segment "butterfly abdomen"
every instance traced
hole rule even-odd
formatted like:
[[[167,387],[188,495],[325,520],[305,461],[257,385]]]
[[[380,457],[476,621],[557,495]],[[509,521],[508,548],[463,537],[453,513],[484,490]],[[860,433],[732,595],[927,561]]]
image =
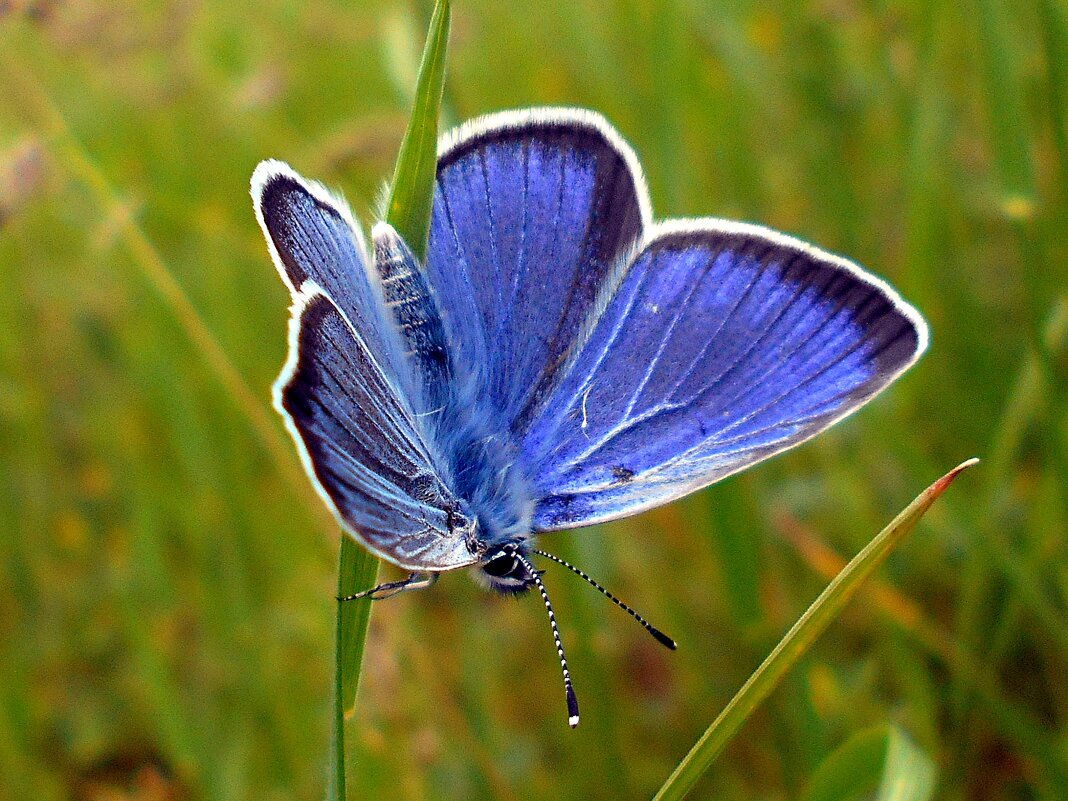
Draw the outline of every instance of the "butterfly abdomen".
[[[465,393],[456,396],[437,421],[435,428],[435,438],[450,457],[452,472],[452,487],[456,493],[467,501],[479,520],[482,536],[486,543],[495,544],[528,537],[530,533],[533,505],[532,489],[518,465],[517,448],[506,428],[494,424],[494,416],[477,397]]]

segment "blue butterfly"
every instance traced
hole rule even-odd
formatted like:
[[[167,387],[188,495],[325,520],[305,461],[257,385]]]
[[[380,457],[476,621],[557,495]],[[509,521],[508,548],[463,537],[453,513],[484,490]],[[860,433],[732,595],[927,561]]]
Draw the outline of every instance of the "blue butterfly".
[[[572,565],[533,547],[536,534],[614,520],[672,501],[805,441],[865,404],[913,363],[928,344],[926,322],[890,286],[848,261],[764,227],[707,218],[654,222],[641,169],[633,150],[599,114],[577,109],[536,109],[488,115],[459,127],[440,142],[427,261],[421,265],[391,225],[376,223],[370,252],[346,202],[277,161],[261,162],[251,181],[255,208],[276,265],[293,298],[288,358],[273,395],[315,487],[349,536],[412,575],[361,594],[376,598],[431,584],[441,572],[469,566],[485,585],[506,594],[537,588],[545,602],[564,675],[570,725],[578,725],[578,707],[548,595],[533,559],[536,554],[565,565],[608,595],[669,648],[674,642]]]

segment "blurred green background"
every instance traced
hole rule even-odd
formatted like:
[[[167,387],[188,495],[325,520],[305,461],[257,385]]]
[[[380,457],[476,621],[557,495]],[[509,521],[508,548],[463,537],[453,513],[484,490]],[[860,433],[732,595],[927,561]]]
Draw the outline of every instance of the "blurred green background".
[[[813,443],[671,506],[613,526],[544,539],[549,548],[576,561],[680,641],[670,654],[588,587],[551,567],[548,575],[584,712],[579,730],[566,729],[554,650],[539,602],[491,598],[462,576],[449,576],[432,591],[376,605],[351,737],[353,798],[647,798],[832,574],[924,486],[964,457],[980,455],[985,463],[961,479],[701,780],[695,798],[799,799],[818,765],[855,732],[891,722],[938,764],[939,799],[1068,798],[1068,126],[1068,10],[1061,0],[777,0],[598,2],[455,0],[445,125],[500,108],[559,102],[602,110],[635,146],[647,171],[658,216],[709,214],[766,223],[849,255],[895,284],[931,321],[931,352],[885,396]],[[369,221],[403,133],[430,2],[109,3],[0,1],[0,497],[0,799],[318,799],[326,779],[337,532],[305,478],[267,396],[284,357],[287,296],[271,265],[246,192],[256,161],[274,156],[345,192],[359,216]]]

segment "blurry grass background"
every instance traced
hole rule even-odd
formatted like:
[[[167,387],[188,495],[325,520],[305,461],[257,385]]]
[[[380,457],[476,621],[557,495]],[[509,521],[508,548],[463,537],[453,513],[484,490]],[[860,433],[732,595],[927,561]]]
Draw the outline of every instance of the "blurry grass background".
[[[986,460],[943,500],[701,781],[696,798],[797,799],[823,760],[857,731],[891,721],[937,763],[940,799],[1068,798],[1068,60],[1068,11],[1061,0],[884,0],[575,2],[459,0],[454,4],[445,125],[500,108],[553,103],[593,106],[613,120],[644,160],[658,216],[710,214],[767,223],[851,256],[892,282],[929,317],[932,351],[884,397],[816,441],[677,504],[619,524],[543,540],[553,551],[576,561],[680,641],[672,655],[586,586],[549,566],[551,586],[584,712],[579,730],[566,729],[555,656],[540,603],[491,598],[457,575],[428,592],[376,605],[351,738],[352,798],[647,798],[837,568],[944,469],[975,453]],[[337,537],[268,404],[268,388],[284,358],[287,296],[270,263],[246,190],[256,161],[273,155],[340,189],[365,221],[397,155],[430,2],[109,3],[0,1],[0,495],[0,798],[318,799],[326,779]]]

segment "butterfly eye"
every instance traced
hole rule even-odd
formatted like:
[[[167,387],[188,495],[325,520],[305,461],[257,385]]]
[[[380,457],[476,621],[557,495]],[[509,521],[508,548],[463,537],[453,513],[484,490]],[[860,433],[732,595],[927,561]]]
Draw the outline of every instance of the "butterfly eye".
[[[482,566],[483,571],[489,575],[495,577],[502,578],[512,573],[517,568],[517,561],[515,555],[508,553],[500,553]]]

